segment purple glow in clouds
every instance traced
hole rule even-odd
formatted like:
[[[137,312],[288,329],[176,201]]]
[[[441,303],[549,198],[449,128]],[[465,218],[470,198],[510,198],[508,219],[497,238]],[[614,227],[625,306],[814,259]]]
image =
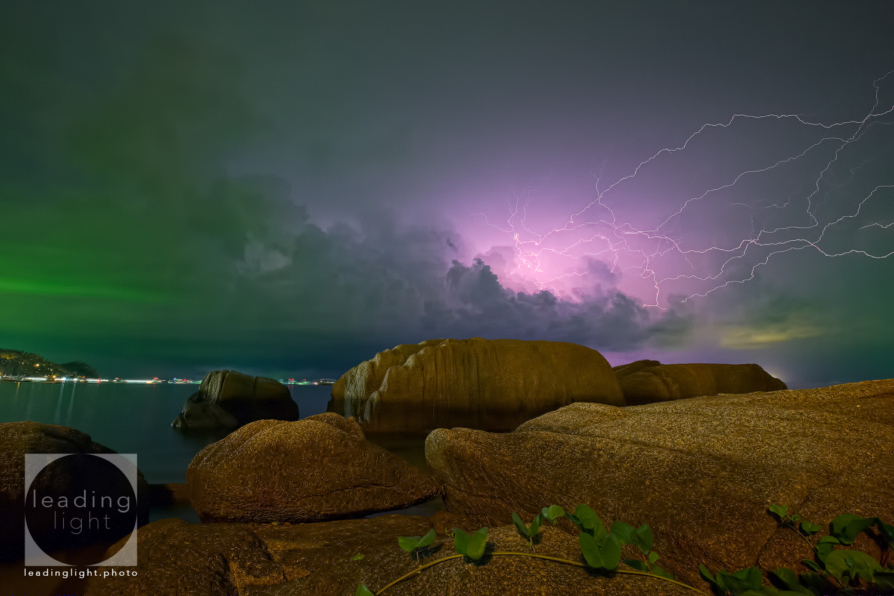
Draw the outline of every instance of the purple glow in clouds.
[[[818,122],[798,114],[734,115],[727,122],[703,125],[678,146],[662,148],[607,185],[604,169],[610,158],[593,171],[595,197],[579,207],[566,207],[556,197],[533,186],[508,201],[505,210],[474,213],[498,234],[489,239],[513,249],[494,249],[481,256],[491,265],[504,285],[518,291],[547,290],[566,300],[582,300],[597,286],[612,286],[652,307],[665,309],[669,304],[707,295],[719,289],[753,280],[757,270],[782,254],[807,249],[825,258],[858,255],[877,260],[892,257],[891,228],[894,223],[894,180],[890,164],[894,127],[894,70],[873,81],[874,103],[861,117],[830,123]]]

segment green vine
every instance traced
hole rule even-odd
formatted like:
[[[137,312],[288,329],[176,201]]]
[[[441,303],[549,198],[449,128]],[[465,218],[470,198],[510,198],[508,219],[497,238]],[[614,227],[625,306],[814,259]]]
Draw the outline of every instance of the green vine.
[[[810,570],[800,574],[782,567],[771,574],[769,586],[760,569],[754,566],[731,573],[721,569],[714,574],[704,565],[699,566],[700,574],[717,596],[836,596],[894,594],[894,566],[889,563],[890,552],[894,549],[894,527],[883,523],[878,517],[864,518],[851,513],[839,516],[830,523],[830,533],[813,543],[810,539],[823,528],[805,520],[796,514],[789,514],[787,506],[771,505],[768,512],[777,518],[779,526],[792,529],[813,549],[816,559],[801,561]],[[531,552],[496,551],[488,553],[489,557],[526,557],[595,570],[607,574],[624,574],[650,577],[702,593],[699,589],[679,581],[656,564],[660,557],[652,550],[653,536],[647,524],[636,528],[623,522],[615,522],[608,531],[598,515],[587,505],[578,505],[572,515],[555,504],[545,508],[527,525],[516,512],[511,515],[518,533],[527,541]],[[419,566],[374,592],[364,584],[359,585],[354,596],[378,596],[397,584],[412,578],[430,567],[452,560],[467,558],[478,562],[485,555],[488,529],[484,527],[470,535],[460,528],[451,529],[456,553],[422,564],[422,551],[435,542],[435,531],[431,530],[423,537],[398,537],[399,547],[415,556]],[[535,553],[534,540],[545,522],[557,523],[562,516],[571,521],[580,531],[578,540],[585,563]],[[863,552],[840,547],[850,546],[861,533],[867,533],[882,549],[878,560]],[[642,555],[642,559],[621,559],[622,545],[634,545]],[[630,569],[618,568],[622,563]]]
[[[719,569],[715,577],[704,564],[699,567],[701,577],[709,583],[714,593],[720,596],[812,596],[865,594],[870,595],[894,594],[894,567],[888,563],[890,551],[894,546],[894,527],[886,524],[876,517],[866,518],[853,514],[844,514],[837,517],[830,523],[830,534],[821,537],[814,543],[809,540],[821,530],[822,526],[803,520],[799,514],[790,514],[787,506],[771,505],[768,510],[777,520],[780,527],[789,528],[800,536],[814,551],[815,558],[802,560],[802,564],[810,571],[799,573],[787,568],[780,568],[771,574],[772,585],[764,585],[760,568],[752,567],[731,573]],[[858,536],[865,531],[880,546],[882,552],[878,560],[864,552],[843,548],[852,545]]]
[[[624,574],[650,577],[678,585],[702,594],[697,588],[676,580],[672,575],[657,565],[659,555],[652,550],[652,533],[647,525],[636,528],[622,522],[616,522],[608,532],[599,517],[589,506],[579,504],[572,515],[556,505],[551,505],[535,516],[531,524],[525,524],[518,514],[513,513],[512,518],[518,532],[528,542],[531,552],[497,551],[488,553],[489,557],[524,557],[544,560],[614,574]],[[458,528],[453,528],[454,546],[457,553],[422,564],[422,550],[435,542],[434,529],[423,537],[401,537],[397,540],[402,549],[413,554],[420,565],[415,569],[374,592],[364,584],[358,586],[355,596],[379,596],[393,586],[409,579],[431,567],[451,560],[465,558],[477,561],[485,555],[488,528],[484,527],[471,535]],[[579,543],[585,563],[535,553],[534,540],[544,522],[549,521],[555,525],[560,517],[566,517],[580,530]],[[631,569],[618,569],[621,562],[621,547],[626,544],[635,545],[643,555],[644,560],[628,559],[622,562]]]

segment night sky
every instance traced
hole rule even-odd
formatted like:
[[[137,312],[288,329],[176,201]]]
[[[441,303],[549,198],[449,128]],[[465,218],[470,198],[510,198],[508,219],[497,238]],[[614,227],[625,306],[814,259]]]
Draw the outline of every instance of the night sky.
[[[107,376],[199,376],[217,367],[282,377],[334,376],[385,348],[440,336],[569,340],[599,349],[613,365],[648,356],[666,362],[756,362],[796,387],[894,376],[894,255],[894,199],[894,2],[349,2],[3,1],[0,14],[0,347],[32,351],[56,361],[84,360]]]

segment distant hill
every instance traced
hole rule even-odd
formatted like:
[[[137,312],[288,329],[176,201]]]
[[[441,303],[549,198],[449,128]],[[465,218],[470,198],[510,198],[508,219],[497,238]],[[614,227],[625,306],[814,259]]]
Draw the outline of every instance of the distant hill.
[[[78,361],[60,364],[55,363],[44,358],[37,354],[29,353],[16,350],[0,348],[0,376],[44,376],[71,377],[81,376],[91,378],[98,378],[99,374],[93,367]]]

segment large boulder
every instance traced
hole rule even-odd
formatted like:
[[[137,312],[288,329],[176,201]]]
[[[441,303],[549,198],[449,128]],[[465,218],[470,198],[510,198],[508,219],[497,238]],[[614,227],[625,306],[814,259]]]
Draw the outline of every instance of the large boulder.
[[[768,504],[781,504],[824,528],[839,514],[852,513],[894,521],[894,379],[806,390],[705,397],[622,408],[580,402],[532,420],[510,433],[495,434],[469,429],[435,430],[426,440],[426,458],[445,488],[445,507],[453,513],[503,521],[514,511],[533,513],[554,502],[568,509],[582,502],[594,508],[608,524],[620,520],[636,525],[649,524],[665,567],[691,583],[698,582],[698,565],[735,570],[757,564],[767,571],[783,566],[801,570],[800,560],[813,557],[809,546],[789,528],[779,528],[767,511]],[[878,544],[861,535],[856,547],[879,557]]]
[[[137,472],[137,491],[135,495],[126,476],[113,464],[92,454],[115,454],[113,450],[92,441],[89,435],[69,427],[26,421],[0,424],[0,529],[0,560],[18,559],[24,556],[26,516],[30,533],[36,545],[45,552],[78,548],[94,542],[112,542],[131,532],[135,521],[139,526],[147,522],[149,509],[148,486],[141,473]],[[36,476],[25,494],[26,454],[73,454],[48,463]],[[118,516],[101,501],[98,507],[86,500],[81,508],[75,499],[85,493],[89,496],[110,497],[115,505],[120,497],[127,498],[127,516]],[[112,514],[109,521],[90,523],[90,519],[102,519],[110,510]]]
[[[432,340],[413,346],[401,345],[381,353],[344,374],[333,387],[329,410],[357,418],[368,435],[388,434],[425,435],[435,428],[461,426],[492,431],[509,431],[528,419],[577,401],[596,402],[620,406],[624,403],[616,378],[605,358],[595,350],[575,344],[549,341],[489,340],[473,338],[462,340]]]
[[[613,368],[617,377],[627,405],[637,405],[702,396],[711,396],[723,393],[730,394],[737,394],[783,390],[788,388],[784,382],[766,372],[758,364],[706,364],[700,363],[663,365],[653,360],[642,360],[619,366]]]
[[[173,427],[183,430],[233,428],[258,420],[269,419],[292,421],[298,419],[299,413],[298,407],[291,397],[288,387],[273,379],[246,375],[237,371],[222,370],[208,373],[204,378],[198,390],[185,403],[182,411],[172,423]]]
[[[131,596],[188,594],[192,596],[350,596],[362,582],[376,592],[419,566],[414,557],[399,548],[397,536],[422,536],[434,527],[439,537],[427,552],[426,563],[455,554],[452,539],[443,535],[451,523],[471,532],[479,527],[456,520],[392,515],[373,518],[298,525],[214,524],[190,524],[178,519],[163,519],[142,529],[139,535],[139,574],[135,577],[100,577],[91,579],[86,592],[87,596]],[[598,578],[578,567],[540,559],[520,557],[487,557],[482,563],[458,557],[433,566],[387,589],[387,596],[430,596],[436,594],[474,594],[482,596],[625,596],[644,593],[653,596],[682,596],[693,592],[665,581],[631,575]],[[537,554],[578,561],[582,560],[576,538],[550,526],[543,529],[537,544]],[[488,536],[489,548],[499,551],[529,551],[528,545],[513,526],[492,527]]]
[[[395,455],[367,441],[358,423],[332,413],[325,413],[294,422],[267,420],[250,423],[202,450],[186,469],[189,499],[203,521],[276,522],[305,522],[362,516],[375,512],[404,508],[430,499],[438,495],[440,488],[429,475]]]

